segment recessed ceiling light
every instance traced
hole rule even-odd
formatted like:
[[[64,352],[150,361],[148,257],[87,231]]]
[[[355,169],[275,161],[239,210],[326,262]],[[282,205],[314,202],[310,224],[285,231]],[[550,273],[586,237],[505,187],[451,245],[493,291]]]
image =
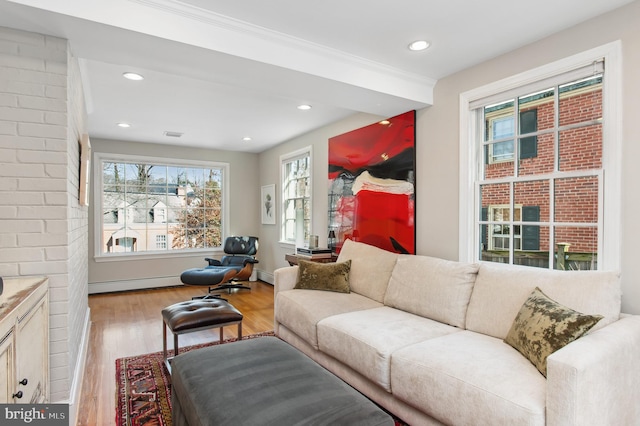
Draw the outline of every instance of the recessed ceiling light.
[[[250,137],[246,136],[245,138],[244,136],[242,140],[245,141],[250,141],[253,139]]]
[[[311,105],[305,104],[301,104],[303,105],[299,105],[297,108],[301,110],[310,110],[312,108]]]
[[[131,127],[131,125],[127,123],[121,122],[122,123],[117,123],[117,127],[118,126],[122,128],[127,128]]]
[[[428,42],[424,40],[418,40],[413,42],[408,45],[408,48],[413,51],[421,51],[426,49],[430,46],[429,42]]]
[[[123,72],[123,77],[127,79],[135,81],[139,81],[144,79],[144,76],[141,75],[137,73],[131,72],[125,72],[124,74]]]
[[[383,120],[379,122],[379,124],[383,125],[387,125],[390,124],[390,121],[388,120]]]

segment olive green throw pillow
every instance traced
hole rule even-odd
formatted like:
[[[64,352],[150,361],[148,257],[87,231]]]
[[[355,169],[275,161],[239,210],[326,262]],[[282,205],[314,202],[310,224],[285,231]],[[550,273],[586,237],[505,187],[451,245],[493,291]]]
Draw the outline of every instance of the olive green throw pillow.
[[[604,316],[598,315],[586,315],[562,305],[546,296],[537,286],[522,306],[513,323],[509,332],[504,341],[516,349],[536,366],[539,371],[546,377],[547,363],[547,357],[558,350],[587,333]]]
[[[302,289],[321,290],[345,293],[350,293],[349,279],[349,275],[351,264],[351,260],[337,263],[323,263],[301,260],[300,259],[298,264],[299,268],[295,289]]]

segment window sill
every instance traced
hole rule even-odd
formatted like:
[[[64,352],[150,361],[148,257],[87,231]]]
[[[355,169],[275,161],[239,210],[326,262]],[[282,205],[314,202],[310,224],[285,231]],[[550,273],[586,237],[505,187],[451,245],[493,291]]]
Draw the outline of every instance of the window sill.
[[[217,248],[213,249],[200,249],[187,252],[177,252],[173,251],[165,252],[148,252],[119,254],[103,254],[94,256],[94,260],[96,263],[109,262],[121,262],[156,259],[177,258],[198,257],[205,256],[218,255],[216,254],[224,255],[222,248]]]

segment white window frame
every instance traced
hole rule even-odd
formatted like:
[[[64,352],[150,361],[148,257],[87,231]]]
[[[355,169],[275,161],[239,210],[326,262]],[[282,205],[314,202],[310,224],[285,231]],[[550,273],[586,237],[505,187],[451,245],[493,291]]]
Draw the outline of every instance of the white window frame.
[[[287,199],[285,196],[285,190],[286,186],[284,169],[286,164],[292,161],[308,156],[309,158],[309,197],[304,198],[308,198],[309,212],[309,230],[313,230],[313,225],[312,221],[313,217],[312,211],[313,195],[313,153],[312,146],[307,146],[280,156],[280,174],[279,178],[281,191],[280,192],[281,197],[280,212],[280,224],[279,243],[286,245],[301,245],[302,241],[299,237],[294,240],[286,239],[286,224],[285,220],[286,214],[285,208]]]
[[[179,250],[171,250],[116,253],[103,253],[102,231],[103,201],[102,197],[103,187],[103,173],[102,166],[103,162],[136,162],[140,163],[187,167],[218,168],[222,169],[222,242],[229,234],[228,227],[230,191],[229,187],[230,165],[223,162],[201,161],[185,159],[179,159],[120,154],[93,152],[93,166],[94,214],[94,261],[99,262],[119,261],[176,257],[192,257],[196,254],[203,253],[222,252],[222,247],[218,250],[210,248],[195,248]]]
[[[593,63],[603,58],[607,67],[603,79],[603,146],[602,173],[605,177],[599,205],[604,209],[604,214],[599,215],[598,256],[598,270],[620,270],[621,248],[621,133],[622,68],[621,41],[615,41],[534,69],[460,94],[459,111],[460,122],[459,161],[460,178],[459,197],[459,261],[478,262],[479,230],[476,224],[479,212],[475,183],[482,151],[474,136],[477,130],[483,127],[470,107],[473,102],[549,78]]]

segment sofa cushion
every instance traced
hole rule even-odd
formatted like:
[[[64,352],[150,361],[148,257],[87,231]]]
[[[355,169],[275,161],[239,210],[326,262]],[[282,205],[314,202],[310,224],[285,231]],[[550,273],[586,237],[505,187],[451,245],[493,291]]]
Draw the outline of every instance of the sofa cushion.
[[[318,349],[317,330],[317,323],[323,319],[337,314],[380,307],[382,304],[356,293],[340,293],[324,291],[293,289],[277,293],[275,302],[278,307],[275,313],[275,320],[294,332],[314,348]]]
[[[459,329],[438,322],[389,307],[378,308],[336,315],[321,320],[318,324],[318,345],[320,350],[344,363],[390,392],[390,362],[393,351],[414,343],[460,331]]]
[[[382,303],[398,254],[394,253],[369,245],[349,240],[345,240],[337,260],[339,263],[350,259],[352,261],[350,275],[350,287],[351,291],[368,297],[378,302]]]
[[[466,328],[501,339],[506,337],[517,314],[530,293],[537,287],[554,300],[563,305],[582,313],[592,315],[601,315],[605,317],[593,327],[592,331],[603,327],[619,319],[621,306],[621,287],[619,274],[615,272],[593,271],[553,271],[545,269],[490,263],[486,262],[480,266],[467,311]]]
[[[405,347],[394,352],[391,359],[391,388],[394,396],[431,415],[444,424],[469,425],[545,425],[546,380],[529,361],[500,339],[468,331],[462,331]]]
[[[392,273],[384,300],[385,305],[393,307],[454,326],[464,328],[467,308],[478,269],[478,265],[451,261],[425,256],[399,255],[398,259]]]
[[[302,289],[332,291],[346,293],[350,293],[349,278],[351,260],[337,263],[321,263],[303,260],[299,260],[298,267],[299,265],[297,281],[294,289]]]
[[[549,355],[584,335],[603,317],[599,315],[585,315],[564,306],[549,298],[536,287],[520,309],[504,341],[513,347],[534,364],[539,371],[546,377],[546,360]]]

